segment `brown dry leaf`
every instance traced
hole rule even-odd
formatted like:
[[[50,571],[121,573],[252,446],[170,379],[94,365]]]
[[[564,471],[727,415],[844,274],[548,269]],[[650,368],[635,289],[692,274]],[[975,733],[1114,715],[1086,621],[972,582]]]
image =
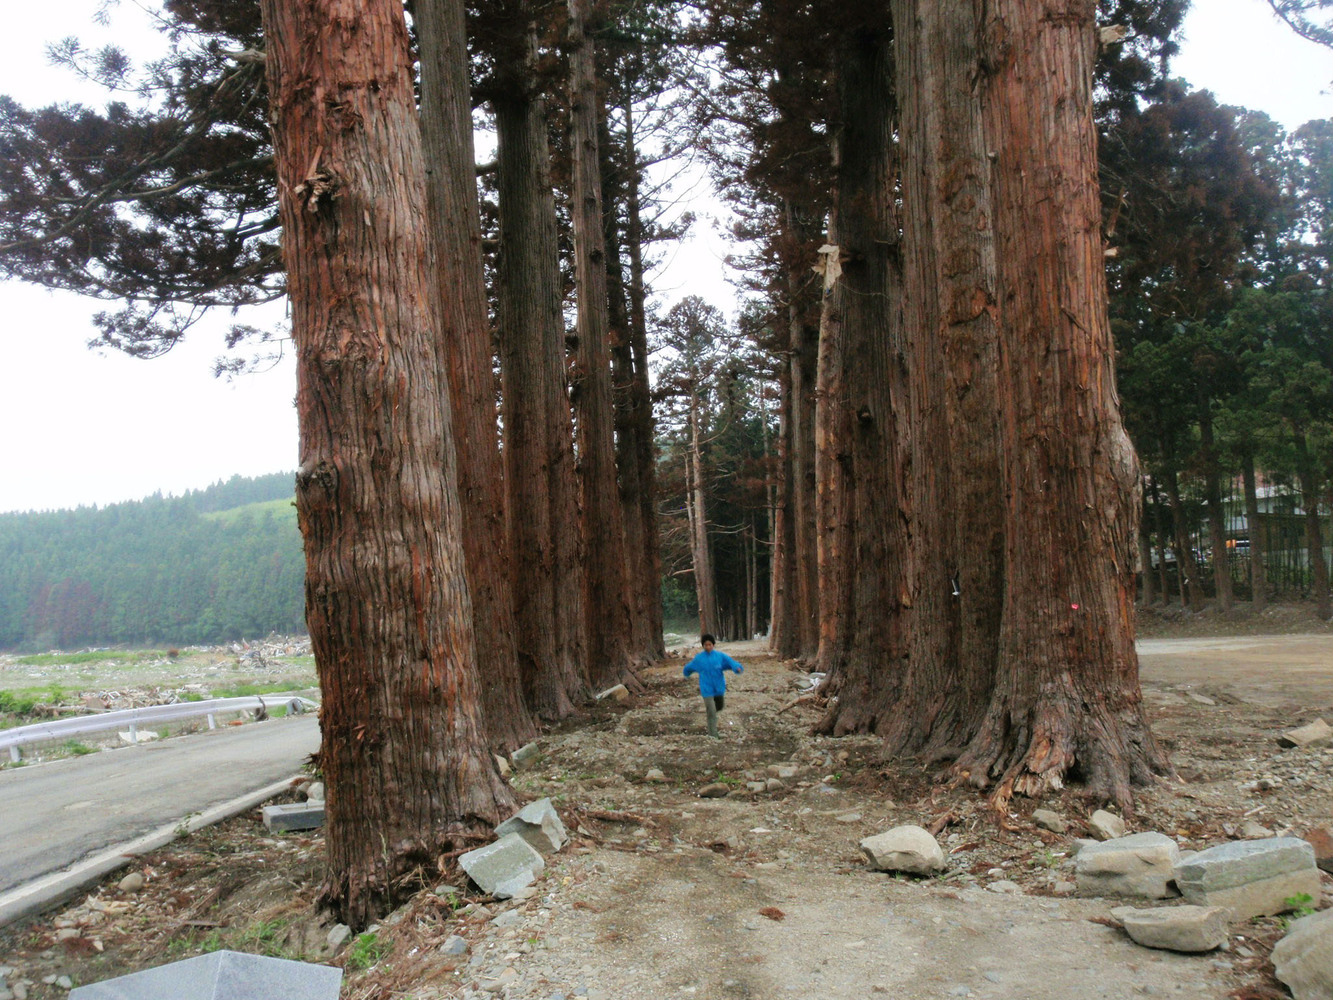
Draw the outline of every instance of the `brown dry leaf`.
[[[776,907],[770,906],[758,910],[759,914],[772,920],[776,921],[780,921],[784,919],[786,915],[783,911]]]

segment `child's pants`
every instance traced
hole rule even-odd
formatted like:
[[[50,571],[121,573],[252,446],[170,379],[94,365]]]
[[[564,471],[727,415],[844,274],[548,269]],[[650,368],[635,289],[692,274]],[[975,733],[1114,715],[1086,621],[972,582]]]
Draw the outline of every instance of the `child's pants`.
[[[715,739],[719,737],[718,729],[717,714],[724,706],[724,695],[703,696],[706,713],[708,734]]]

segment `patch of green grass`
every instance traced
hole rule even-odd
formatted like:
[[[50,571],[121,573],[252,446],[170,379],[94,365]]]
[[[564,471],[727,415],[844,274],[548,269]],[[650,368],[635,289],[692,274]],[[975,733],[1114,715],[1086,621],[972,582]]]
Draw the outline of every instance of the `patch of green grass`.
[[[1310,915],[1315,912],[1313,905],[1313,897],[1308,893],[1301,893],[1284,899],[1284,905],[1292,910],[1292,919],[1297,919]]]
[[[235,937],[233,944],[235,950],[277,958],[296,958],[285,949],[287,921],[280,919],[262,921],[247,928]]]
[[[221,511],[207,512],[200,515],[201,519],[216,521],[229,526],[246,516],[257,519],[265,513],[270,513],[276,518],[289,518],[295,523],[296,513],[293,499],[277,499],[275,500],[252,503]]]
[[[242,683],[216,689],[212,692],[213,698],[246,697],[244,696],[262,695],[287,691],[291,686],[290,682],[257,684],[253,683]]]
[[[79,756],[93,754],[98,752],[96,748],[87,745],[77,740],[71,739],[64,744],[64,750],[72,755]]]
[[[198,692],[186,692],[181,695],[182,702],[197,702],[205,700],[205,694]]]
[[[392,946],[390,942],[379,940],[377,933],[367,932],[357,936],[348,950],[344,963],[344,968],[351,971],[363,971],[376,964],[389,954]]]
[[[57,652],[38,654],[33,654],[16,658],[15,663],[22,665],[38,666],[61,665],[101,662],[124,658],[126,654],[120,651],[103,650],[99,651],[86,651],[74,653],[63,653]]]

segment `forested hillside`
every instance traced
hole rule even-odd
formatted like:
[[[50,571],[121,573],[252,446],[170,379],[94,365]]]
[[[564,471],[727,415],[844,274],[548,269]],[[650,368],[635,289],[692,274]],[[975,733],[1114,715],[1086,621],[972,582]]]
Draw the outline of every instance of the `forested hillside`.
[[[257,478],[236,477],[181,497],[152,496],[141,501],[50,512],[0,514],[0,648],[25,650],[142,642],[186,644],[304,629],[301,545],[292,504],[293,474],[279,473]]]

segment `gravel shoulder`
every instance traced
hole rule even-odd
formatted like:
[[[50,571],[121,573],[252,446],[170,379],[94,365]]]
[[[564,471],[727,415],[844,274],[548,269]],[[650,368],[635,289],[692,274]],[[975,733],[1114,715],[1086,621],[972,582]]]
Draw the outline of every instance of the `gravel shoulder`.
[[[1117,1000],[1149,995],[1196,998],[1276,995],[1267,953],[1283,928],[1275,917],[1234,925],[1228,950],[1190,957],[1136,947],[1108,917],[1118,900],[1080,899],[1072,894],[1071,838],[1088,835],[1085,817],[1101,803],[1085,803],[1073,789],[1054,801],[1015,800],[1012,814],[997,818],[974,793],[937,784],[919,767],[885,759],[874,737],[812,737],[814,710],[802,705],[781,714],[804,674],[750,643],[724,646],[748,668],[731,682],[720,742],[703,736],[703,713],[693,684],[680,678],[679,659],[645,672],[645,693],[561,726],[540,739],[541,755],[512,776],[521,797],[553,797],[574,839],[550,864],[529,900],[498,902],[469,894],[458,870],[428,874],[425,889],[373,933],[332,953],[312,902],[321,870],[320,836],[268,836],[254,815],[239,817],[135,862],[147,884],[137,892],[121,891],[115,877],[63,910],[0,931],[0,963],[34,1000],[65,994],[56,978],[90,982],[220,947],[344,965],[346,998],[570,998],[862,996]],[[1143,645],[1144,694],[1156,732],[1169,748],[1182,780],[1144,791],[1129,832],[1159,830],[1194,850],[1236,838],[1246,820],[1295,835],[1333,823],[1333,750],[1278,750],[1275,734],[1333,710],[1333,636],[1322,634],[1224,643],[1198,639]],[[938,836],[950,866],[941,877],[917,880],[870,871],[857,846],[861,838],[899,824],[947,821]],[[1038,805],[1057,810],[1071,825],[1063,837],[1034,827],[1030,814]],[[760,792],[771,766],[795,767],[796,775]],[[719,781],[733,788],[726,798],[700,799],[699,788]],[[468,941],[467,953],[448,956],[439,948],[454,933]]]

